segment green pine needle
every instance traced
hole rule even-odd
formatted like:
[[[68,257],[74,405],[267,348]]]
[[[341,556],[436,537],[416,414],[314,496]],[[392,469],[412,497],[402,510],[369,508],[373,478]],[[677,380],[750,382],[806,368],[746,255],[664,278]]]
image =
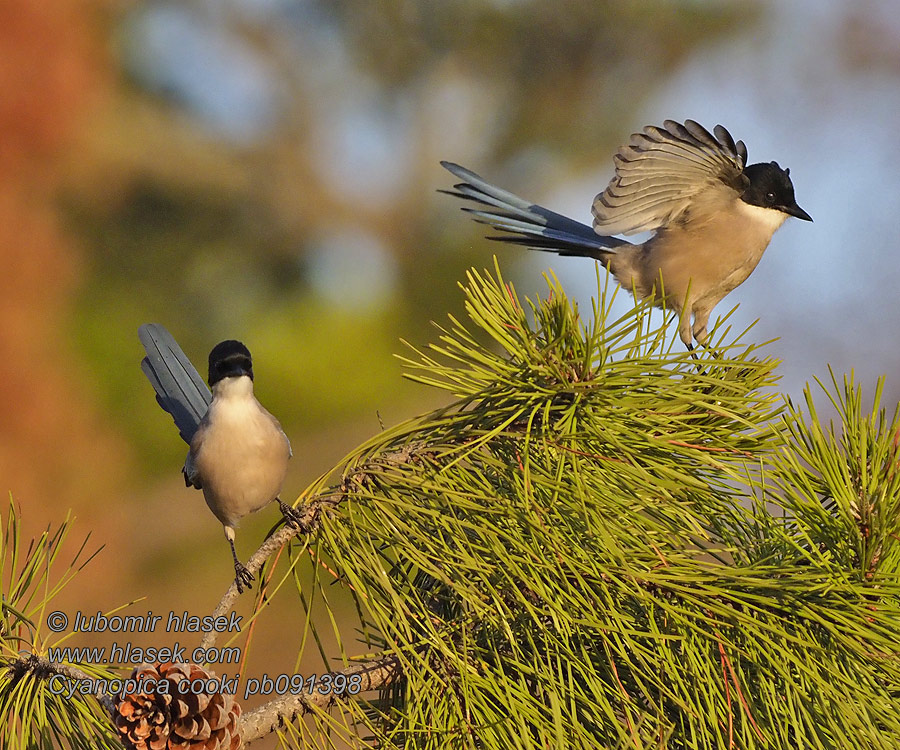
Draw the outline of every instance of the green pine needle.
[[[403,657],[406,679],[355,715],[381,743],[414,748],[900,748],[900,715],[893,701],[900,677],[897,560],[897,418],[861,413],[858,388],[834,396],[842,430],[823,430],[812,409],[809,421],[770,393],[777,363],[719,324],[698,362],[671,346],[670,322],[653,328],[645,302],[615,320],[604,288],[586,321],[555,278],[547,278],[548,296],[522,303],[497,269],[494,275],[470,272],[465,290],[468,324],[451,318],[434,343],[404,359],[410,378],[455,394],[455,404],[370,440],[347,469],[366,465],[366,480],[321,530],[317,548],[355,597],[366,641]],[[376,461],[407,446],[408,461]]]

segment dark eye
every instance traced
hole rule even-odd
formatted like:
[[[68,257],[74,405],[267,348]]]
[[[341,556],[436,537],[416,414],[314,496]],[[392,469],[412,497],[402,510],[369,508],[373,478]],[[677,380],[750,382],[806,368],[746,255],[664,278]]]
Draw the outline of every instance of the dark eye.
[[[775,200],[776,196],[775,196],[774,192],[767,192],[765,198],[766,196],[766,199],[767,203],[771,204],[775,202]]]

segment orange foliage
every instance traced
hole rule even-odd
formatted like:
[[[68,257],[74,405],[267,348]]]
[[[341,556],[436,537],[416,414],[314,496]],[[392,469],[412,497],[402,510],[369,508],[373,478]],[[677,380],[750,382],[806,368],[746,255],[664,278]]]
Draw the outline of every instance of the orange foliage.
[[[87,498],[103,499],[121,485],[121,468],[125,453],[112,430],[105,424],[88,390],[79,356],[67,338],[69,303],[79,275],[79,252],[62,230],[54,199],[68,148],[73,148],[85,117],[110,85],[103,49],[102,8],[93,0],[0,0],[0,203],[0,492],[10,491],[27,510],[26,525],[45,525],[50,517],[61,519],[70,506],[78,516],[92,515]]]

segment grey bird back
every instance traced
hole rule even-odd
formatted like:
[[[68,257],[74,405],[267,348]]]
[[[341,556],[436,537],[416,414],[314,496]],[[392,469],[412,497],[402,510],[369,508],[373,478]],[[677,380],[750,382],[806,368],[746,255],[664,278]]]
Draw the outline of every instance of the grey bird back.
[[[167,329],[160,324],[143,324],[138,331],[139,337],[147,356],[141,361],[141,368],[155,390],[157,400],[161,407],[171,415],[182,437],[189,445],[213,398],[205,382]]]

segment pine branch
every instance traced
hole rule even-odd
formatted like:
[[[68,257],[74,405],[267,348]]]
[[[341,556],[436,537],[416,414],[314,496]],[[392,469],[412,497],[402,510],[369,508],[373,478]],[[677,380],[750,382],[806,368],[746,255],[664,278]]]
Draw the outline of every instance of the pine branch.
[[[83,684],[94,684],[98,682],[97,678],[72,665],[58,662],[53,662],[36,654],[29,654],[13,661],[7,665],[11,681],[10,689],[14,690],[17,684],[28,676],[39,681],[49,680],[55,675],[59,675],[74,683]],[[115,697],[101,690],[93,691],[92,695],[108,714],[113,715],[115,701]]]
[[[345,664],[350,661],[329,595],[335,584],[353,599],[368,657],[327,676],[359,679],[360,692],[378,691],[380,700],[370,702],[336,691],[278,697],[242,717],[246,742],[277,730],[299,736],[313,718],[311,744],[327,745],[340,716],[348,736],[361,726],[380,744],[430,750],[459,748],[627,747],[683,750],[780,747],[896,749],[900,718],[894,708],[900,683],[900,408],[891,421],[877,404],[867,413],[852,378],[823,388],[839,415],[839,426],[824,427],[808,390],[805,414],[771,393],[776,364],[720,324],[698,363],[671,346],[666,324],[654,326],[646,303],[615,319],[603,288],[586,323],[553,278],[546,298],[522,303],[497,272],[495,277],[471,273],[465,292],[469,325],[452,318],[435,343],[406,359],[410,377],[455,394],[451,405],[376,435],[341,462],[340,480],[323,477],[308,491],[298,528],[279,528],[254,554],[249,565],[256,574],[282,550],[315,546],[315,556],[331,573],[314,566],[311,592],[288,565],[311,624],[314,606],[324,608],[331,634],[306,624],[325,657],[324,635],[334,636]],[[69,667],[24,659],[16,668],[17,682]],[[30,620],[18,600],[3,603],[24,628]],[[232,587],[213,614],[226,614],[238,596]],[[214,646],[215,631],[201,645]]]
[[[301,521],[295,526],[284,525],[266,538],[247,563],[247,568],[255,577],[270,559],[298,537],[308,537],[316,531],[325,518],[352,494],[372,479],[372,472],[386,466],[415,460],[419,452],[428,452],[423,444],[409,444],[383,453],[369,456],[365,460],[345,468],[341,479],[338,483],[314,493],[304,504],[300,512]],[[210,616],[214,618],[229,614],[240,595],[233,581]],[[218,632],[213,630],[204,634],[199,645],[203,648],[209,648],[215,645]]]
[[[329,674],[332,679],[339,676],[344,678],[359,677],[353,693],[335,691],[289,694],[273,700],[244,715],[241,721],[242,738],[246,744],[278,730],[314,711],[329,711],[338,701],[351,699],[358,693],[364,693],[375,690],[385,690],[397,682],[402,674],[399,660],[395,657],[388,656],[377,660],[353,664],[345,669]]]

